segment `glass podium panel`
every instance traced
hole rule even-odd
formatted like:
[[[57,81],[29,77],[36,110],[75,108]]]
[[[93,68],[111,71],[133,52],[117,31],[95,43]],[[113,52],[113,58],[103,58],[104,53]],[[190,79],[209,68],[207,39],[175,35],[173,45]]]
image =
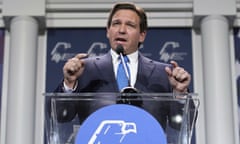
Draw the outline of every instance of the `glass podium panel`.
[[[196,94],[189,93],[187,94],[161,93],[45,93],[45,130],[46,140],[48,144],[119,144],[137,144],[146,144],[146,142],[153,144],[155,143],[168,144],[190,144],[195,123],[197,116],[197,112],[199,105],[199,100]]]

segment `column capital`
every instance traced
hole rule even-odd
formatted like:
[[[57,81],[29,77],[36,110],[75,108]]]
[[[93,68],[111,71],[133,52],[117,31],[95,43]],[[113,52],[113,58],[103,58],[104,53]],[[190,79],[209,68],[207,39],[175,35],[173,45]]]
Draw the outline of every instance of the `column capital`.
[[[45,7],[46,4],[45,0],[7,0],[3,0],[3,5],[2,12],[4,23],[6,28],[9,29],[10,27],[11,20],[15,17],[22,16],[32,17],[36,19],[38,23],[39,27],[39,30],[42,31],[45,27],[46,26],[45,17],[46,12]],[[24,8],[19,8],[21,7],[26,7]]]
[[[203,18],[210,16],[221,16],[226,17],[226,18],[228,21],[231,28],[233,26],[233,22],[237,14],[236,0],[222,0],[217,2],[217,4],[215,0],[193,0],[193,27],[197,29],[199,29]]]

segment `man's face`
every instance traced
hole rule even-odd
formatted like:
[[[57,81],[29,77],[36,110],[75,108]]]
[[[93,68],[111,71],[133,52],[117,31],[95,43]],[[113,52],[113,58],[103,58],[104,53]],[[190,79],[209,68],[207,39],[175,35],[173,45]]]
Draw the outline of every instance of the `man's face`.
[[[135,52],[138,48],[138,43],[144,41],[146,34],[146,32],[140,32],[140,19],[139,17],[134,11],[130,10],[118,10],[113,16],[110,27],[108,28],[107,29],[107,36],[109,40],[111,47],[115,50],[117,46],[119,44],[123,46],[125,54],[129,54]]]

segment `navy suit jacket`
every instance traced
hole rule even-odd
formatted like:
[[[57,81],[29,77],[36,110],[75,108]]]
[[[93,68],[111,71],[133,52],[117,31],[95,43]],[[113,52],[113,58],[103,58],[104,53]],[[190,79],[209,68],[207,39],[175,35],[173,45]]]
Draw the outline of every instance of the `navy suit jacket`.
[[[119,92],[113,68],[112,59],[110,52],[106,54],[101,56],[89,58],[85,59],[85,69],[83,73],[79,78],[77,87],[74,93],[91,92]],[[138,70],[136,82],[134,86],[137,89],[141,92],[148,93],[167,93],[172,92],[172,88],[169,81],[165,68],[167,66],[171,67],[171,65],[166,64],[154,61],[146,57],[139,53]],[[77,113],[81,122],[90,114],[99,108],[108,105],[116,103],[112,101],[93,101],[90,103],[86,102],[79,102],[75,104],[71,103],[72,104],[62,103],[58,103],[58,120],[61,122],[72,120]],[[163,103],[158,101],[154,102],[148,101],[143,101],[142,108],[146,110],[154,116],[162,125],[165,128],[167,121],[171,124],[171,118],[168,117],[178,114],[183,106],[173,102]],[[56,92],[63,92],[63,83],[61,82],[55,91]],[[67,109],[68,111],[67,115],[61,115],[62,111]],[[175,107],[175,110],[174,110],[170,107]]]
[[[108,53],[102,56],[95,57],[93,58],[89,58],[85,60],[85,69],[83,73],[79,78],[78,81],[78,85],[75,91],[76,92],[119,92],[116,79],[114,73],[113,69],[112,58],[110,54],[110,52],[108,52]],[[136,82],[134,86],[136,88],[142,92],[157,92],[162,93],[167,92],[171,92],[172,90],[171,86],[168,79],[167,74],[165,71],[165,67],[167,66],[171,67],[172,66],[166,64],[155,61],[143,56],[140,52],[139,57],[138,70]],[[63,92],[63,84],[61,83],[56,90],[58,92]]]

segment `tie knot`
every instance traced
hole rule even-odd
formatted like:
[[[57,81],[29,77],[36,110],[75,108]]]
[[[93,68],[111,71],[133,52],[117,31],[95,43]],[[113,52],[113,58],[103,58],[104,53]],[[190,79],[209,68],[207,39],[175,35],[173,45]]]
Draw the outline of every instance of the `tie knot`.
[[[129,58],[127,56],[123,56],[124,62],[127,63],[129,62]],[[122,57],[119,57],[119,61],[121,58]]]

